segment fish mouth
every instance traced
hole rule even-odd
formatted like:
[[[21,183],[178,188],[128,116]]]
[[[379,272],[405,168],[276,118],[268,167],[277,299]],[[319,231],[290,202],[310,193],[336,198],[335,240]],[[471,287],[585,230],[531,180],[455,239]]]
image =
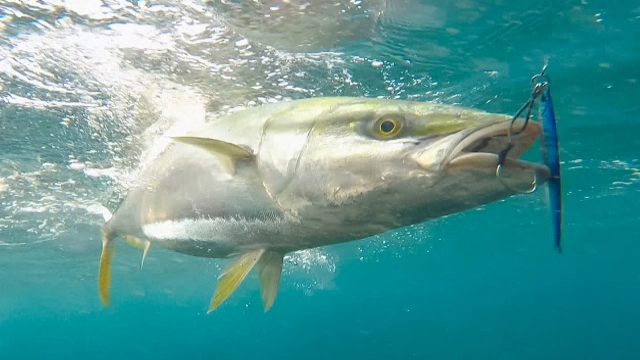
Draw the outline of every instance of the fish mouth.
[[[508,132],[512,122],[508,120],[490,124],[466,130],[458,133],[459,139],[451,149],[444,163],[448,170],[461,169],[485,169],[495,171],[498,164],[498,154],[509,146]],[[546,181],[550,175],[549,168],[542,164],[529,162],[519,159],[522,154],[526,152],[542,132],[540,124],[534,121],[530,121],[525,125],[525,120],[519,119],[514,122],[511,140],[512,147],[509,151],[502,167],[506,169],[517,170],[509,172],[514,176],[525,171],[534,173],[539,183]]]

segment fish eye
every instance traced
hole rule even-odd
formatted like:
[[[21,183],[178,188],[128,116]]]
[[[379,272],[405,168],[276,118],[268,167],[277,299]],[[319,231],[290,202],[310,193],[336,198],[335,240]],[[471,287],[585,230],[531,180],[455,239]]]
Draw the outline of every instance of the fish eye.
[[[399,131],[401,127],[401,123],[400,119],[391,118],[387,117],[383,117],[377,121],[375,126],[375,130],[379,136],[388,137],[395,134]]]

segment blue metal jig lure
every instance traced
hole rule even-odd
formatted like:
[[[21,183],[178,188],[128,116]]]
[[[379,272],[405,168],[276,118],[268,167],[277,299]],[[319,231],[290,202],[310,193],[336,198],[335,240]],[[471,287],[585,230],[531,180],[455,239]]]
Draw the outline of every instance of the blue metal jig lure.
[[[562,203],[561,188],[560,163],[556,119],[550,89],[548,76],[546,77],[544,93],[540,96],[540,114],[543,132],[541,139],[541,151],[544,164],[550,169],[551,176],[548,182],[548,191],[554,241],[554,247],[557,252],[561,254]]]
[[[512,149],[513,145],[511,140],[513,132],[513,126],[517,118],[527,110],[524,125],[518,132],[523,132],[529,121],[534,104],[537,98],[540,98],[540,113],[542,128],[541,143],[541,151],[544,164],[550,169],[551,176],[548,182],[548,194],[551,213],[554,242],[554,249],[561,254],[561,234],[562,210],[560,164],[557,130],[555,115],[549,86],[550,80],[545,74],[547,65],[545,65],[540,74],[535,75],[531,80],[533,87],[530,98],[519,110],[513,117],[511,123],[508,133],[508,146],[498,154],[498,163],[496,169],[496,177],[500,180],[501,169],[508,152]],[[531,193],[537,189],[537,180],[534,176],[534,181],[530,190],[520,193]],[[509,186],[505,182],[504,186]]]

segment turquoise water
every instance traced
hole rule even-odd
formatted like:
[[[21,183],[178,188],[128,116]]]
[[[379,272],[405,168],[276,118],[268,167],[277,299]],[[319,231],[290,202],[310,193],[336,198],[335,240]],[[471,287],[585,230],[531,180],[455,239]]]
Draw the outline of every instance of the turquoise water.
[[[317,2],[292,11],[285,2],[274,1],[261,8],[246,2],[115,2],[98,0],[59,2],[0,1],[0,359],[175,359],[179,358],[378,359],[404,358],[457,359],[637,359],[640,355],[640,272],[638,268],[640,217],[640,126],[638,122],[640,80],[640,8],[635,1],[527,1],[517,2],[441,1],[356,1],[321,7]],[[139,251],[119,241],[112,274],[111,307],[102,307],[97,295],[96,277],[100,246],[99,231],[105,209],[113,210],[140,169],[166,142],[166,135],[243,106],[315,96],[346,95],[435,101],[513,114],[528,97],[528,81],[548,58],[559,129],[565,207],[564,254],[553,253],[549,215],[542,190],[366,240],[292,254],[287,258],[278,296],[271,311],[263,313],[256,276],[252,274],[220,308],[208,315],[205,311],[224,261],[196,258],[152,248],[141,271]],[[526,158],[540,159],[534,148]]]

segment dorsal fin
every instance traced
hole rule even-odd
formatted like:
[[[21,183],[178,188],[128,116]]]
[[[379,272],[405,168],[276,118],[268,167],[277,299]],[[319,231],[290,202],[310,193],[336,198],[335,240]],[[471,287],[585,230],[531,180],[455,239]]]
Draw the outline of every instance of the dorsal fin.
[[[179,136],[171,138],[174,141],[199,147],[208,151],[219,158],[223,165],[230,174],[235,174],[235,162],[239,160],[247,160],[254,157],[252,150],[243,146],[219,140],[208,138],[189,136]]]

